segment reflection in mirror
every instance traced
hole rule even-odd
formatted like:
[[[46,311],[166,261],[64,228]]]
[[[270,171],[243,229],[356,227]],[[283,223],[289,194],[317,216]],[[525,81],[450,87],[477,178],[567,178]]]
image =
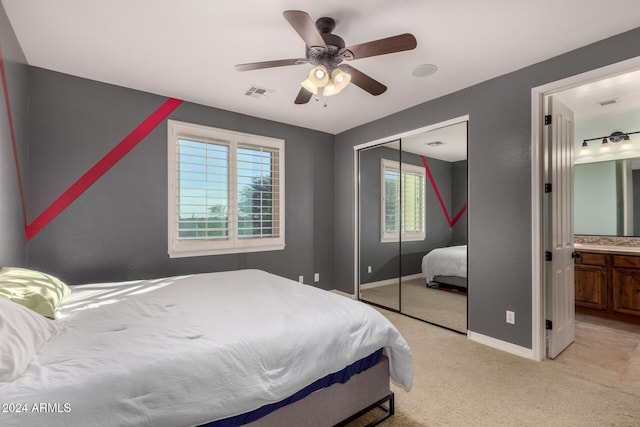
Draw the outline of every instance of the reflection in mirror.
[[[574,233],[580,235],[627,236],[640,236],[640,159],[636,158],[625,159],[576,164],[574,170]]]
[[[360,239],[359,256],[360,299],[397,310],[405,314],[463,333],[467,330],[467,305],[466,300],[467,278],[467,217],[466,213],[467,193],[467,163],[466,158],[467,122],[418,134],[359,152]],[[454,144],[459,150],[452,150]]]
[[[397,174],[391,169],[385,169],[385,165],[400,162],[400,149],[394,142],[365,149],[359,151],[359,226],[359,256],[360,298],[365,301],[396,310],[400,310],[400,218],[396,215],[395,208],[400,206],[400,185]]]
[[[402,272],[401,297],[401,311],[406,314],[460,332],[467,332],[467,217],[466,213],[467,195],[467,162],[466,157],[467,135],[467,123],[465,122],[402,139],[402,163],[406,169],[419,164],[425,173],[425,238],[420,241],[403,239],[401,247]],[[448,144],[456,144],[461,148],[451,153],[444,152]],[[413,195],[409,192],[404,194],[408,200]]]

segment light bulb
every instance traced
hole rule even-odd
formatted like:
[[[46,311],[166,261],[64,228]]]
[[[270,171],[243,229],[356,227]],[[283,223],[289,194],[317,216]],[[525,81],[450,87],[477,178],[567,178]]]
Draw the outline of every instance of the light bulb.
[[[579,152],[579,156],[587,156],[591,154],[591,150],[586,141],[584,141]]]
[[[608,153],[610,149],[609,144],[607,138],[603,138],[602,143],[599,150],[600,153]]]
[[[620,148],[621,151],[630,151],[634,149],[634,145],[628,135],[625,135],[625,136],[621,145]]]
[[[318,65],[312,69],[309,73],[308,80],[312,83],[317,87],[322,87],[326,86],[329,82],[329,75],[326,67],[322,65]]]

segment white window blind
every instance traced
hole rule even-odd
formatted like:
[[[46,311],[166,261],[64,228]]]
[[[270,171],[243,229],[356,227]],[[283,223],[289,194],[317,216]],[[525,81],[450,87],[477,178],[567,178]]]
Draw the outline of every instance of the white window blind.
[[[223,143],[205,142],[191,139],[179,138],[178,143],[177,181],[178,223],[178,239],[229,239],[229,220],[228,216],[229,204],[229,146]]]
[[[399,241],[422,240],[426,239],[425,220],[425,184],[426,174],[424,169],[418,166],[381,159],[381,202],[381,241]]]
[[[284,249],[284,141],[276,139],[238,133],[197,125],[169,120],[168,132],[169,176],[169,256],[176,257]]]

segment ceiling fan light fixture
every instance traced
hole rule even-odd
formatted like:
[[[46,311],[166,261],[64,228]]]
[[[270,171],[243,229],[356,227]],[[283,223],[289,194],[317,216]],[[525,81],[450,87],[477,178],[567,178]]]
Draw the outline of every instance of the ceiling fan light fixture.
[[[339,93],[341,89],[338,88],[336,84],[335,84],[331,81],[328,85],[324,87],[323,92],[324,96],[331,96],[335,95]]]
[[[339,93],[349,84],[351,80],[351,76],[347,73],[337,68],[332,71],[331,75],[331,79],[325,88],[323,92],[325,96],[331,96]]]
[[[316,87],[323,87],[328,84],[330,79],[329,74],[327,68],[323,65],[318,65],[312,69],[309,73],[308,78]]]
[[[351,80],[351,75],[345,72],[340,69],[337,68],[333,70],[332,75],[332,80],[335,85],[341,90],[349,84]]]
[[[308,78],[301,82],[302,87],[315,95],[317,95],[318,91],[318,87]]]

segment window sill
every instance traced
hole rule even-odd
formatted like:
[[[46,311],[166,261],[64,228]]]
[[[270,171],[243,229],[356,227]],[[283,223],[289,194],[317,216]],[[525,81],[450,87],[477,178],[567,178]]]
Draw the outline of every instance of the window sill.
[[[168,254],[170,258],[179,258],[203,256],[221,255],[241,253],[262,252],[268,251],[285,250],[285,244],[273,244],[275,245],[259,246],[250,247],[232,248],[211,249],[205,250],[170,250]]]

